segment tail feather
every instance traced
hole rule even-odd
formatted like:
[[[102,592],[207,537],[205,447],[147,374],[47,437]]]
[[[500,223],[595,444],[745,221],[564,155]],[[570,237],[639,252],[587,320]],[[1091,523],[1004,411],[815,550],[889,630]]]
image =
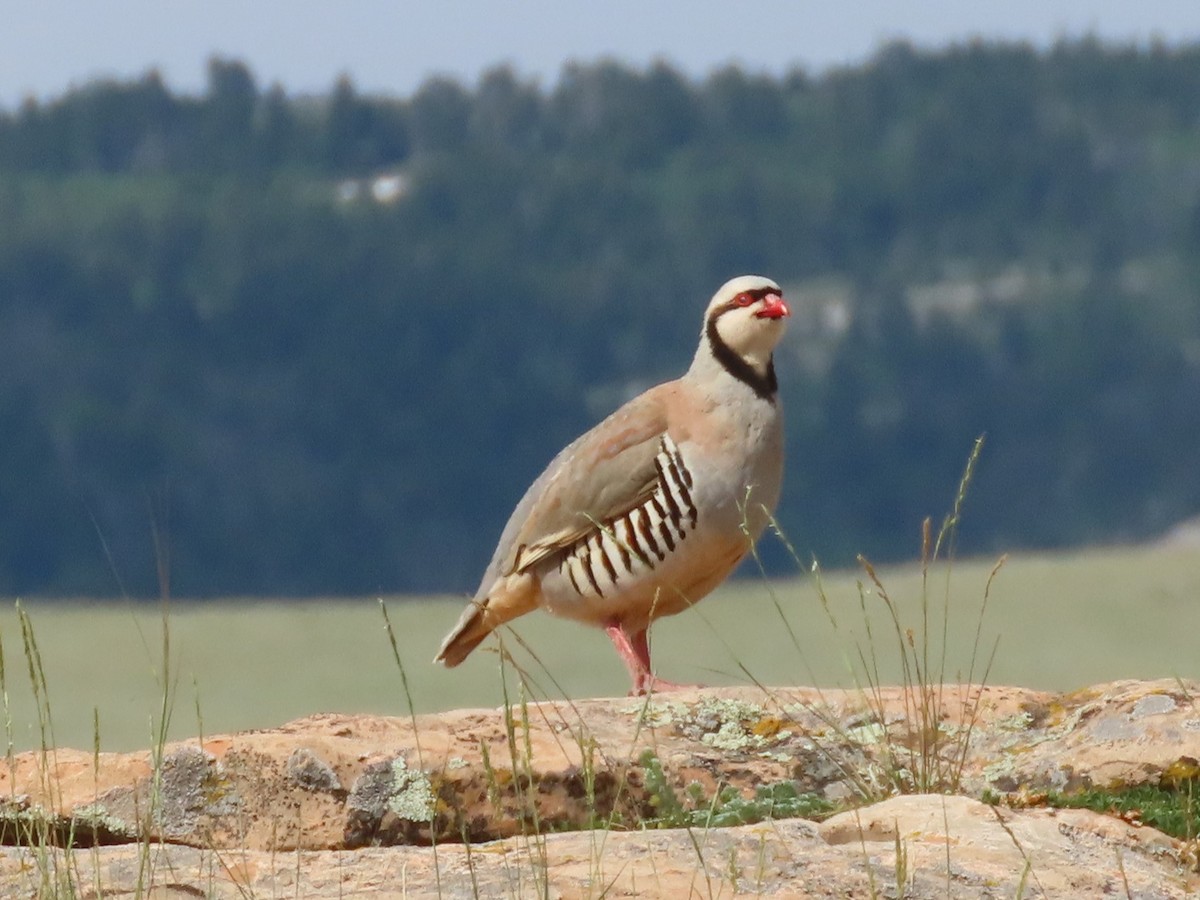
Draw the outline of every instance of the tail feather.
[[[487,600],[480,603],[472,602],[451,632],[446,636],[434,661],[439,662],[451,669],[461,663],[493,630],[484,624]]]
[[[471,600],[454,627],[445,638],[434,660],[450,668],[457,666],[496,628],[536,607],[536,590],[531,576],[523,574],[505,579],[496,585],[496,589],[481,600]]]

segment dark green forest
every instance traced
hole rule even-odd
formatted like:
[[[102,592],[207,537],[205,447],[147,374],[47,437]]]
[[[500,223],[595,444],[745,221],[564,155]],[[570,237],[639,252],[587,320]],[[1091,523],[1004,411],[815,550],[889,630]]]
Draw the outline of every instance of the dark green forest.
[[[778,519],[797,549],[830,565],[914,556],[922,517],[947,512],[975,437],[988,438],[966,505],[959,551],[985,552],[1147,538],[1200,511],[1200,47],[1120,48],[1084,40],[1048,49],[981,43],[928,52],[893,43],[859,67],[765,78],[729,68],[696,82],[665,66],[567,65],[548,86],[497,67],[472,86],[434,78],[409,97],[361,95],[347,78],[316,98],[261,84],[240,61],[214,58],[202,95],[174,94],[153,71],[136,81],[94,83],[0,115],[0,593],[152,596],[166,577],[177,596],[471,590],[513,503],[558,448],[639,390],[678,374],[691,360],[706,299],[728,276],[757,271],[781,281],[796,315],[777,361],[789,423],[788,471]],[[766,542],[771,571],[795,570],[776,542]]]

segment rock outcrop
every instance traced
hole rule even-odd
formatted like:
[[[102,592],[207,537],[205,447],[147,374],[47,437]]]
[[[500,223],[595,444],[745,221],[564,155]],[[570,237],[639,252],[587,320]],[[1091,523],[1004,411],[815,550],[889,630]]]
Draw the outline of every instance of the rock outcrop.
[[[1045,793],[1149,785],[1181,788],[1200,777],[1200,684],[1125,681],[1061,695],[1002,687],[852,692],[805,689],[697,689],[652,698],[545,703],[408,718],[318,715],[272,729],[170,744],[153,754],[25,753],[0,771],[0,896],[24,896],[64,877],[86,890],[121,893],[156,886],[162,896],[343,896],[357,891],[404,896],[547,893],[562,896],[781,893],[802,896],[1105,896],[1182,897],[1200,889],[1193,844],[1111,815],[1042,805]]]

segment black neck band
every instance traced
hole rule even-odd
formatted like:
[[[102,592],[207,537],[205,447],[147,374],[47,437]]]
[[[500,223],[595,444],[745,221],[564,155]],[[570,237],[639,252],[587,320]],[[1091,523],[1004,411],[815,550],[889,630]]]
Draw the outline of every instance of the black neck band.
[[[725,310],[721,310],[708,319],[705,330],[712,354],[727,372],[750,387],[758,397],[773,403],[778,387],[773,357],[769,360],[765,373],[760,374],[745,359],[730,348],[720,336],[716,324],[717,320]]]

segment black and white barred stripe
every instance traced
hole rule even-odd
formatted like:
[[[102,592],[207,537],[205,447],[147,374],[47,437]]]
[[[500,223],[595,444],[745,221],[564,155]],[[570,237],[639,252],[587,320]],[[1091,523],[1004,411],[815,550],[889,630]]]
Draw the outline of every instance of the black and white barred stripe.
[[[559,571],[565,573],[579,596],[596,595],[601,597],[621,587],[622,583],[654,569],[695,529],[699,513],[692,497],[693,479],[675,442],[669,436],[663,435],[655,462],[658,475],[656,490],[645,502],[612,521],[598,524],[597,529],[575,544],[559,563]]]

